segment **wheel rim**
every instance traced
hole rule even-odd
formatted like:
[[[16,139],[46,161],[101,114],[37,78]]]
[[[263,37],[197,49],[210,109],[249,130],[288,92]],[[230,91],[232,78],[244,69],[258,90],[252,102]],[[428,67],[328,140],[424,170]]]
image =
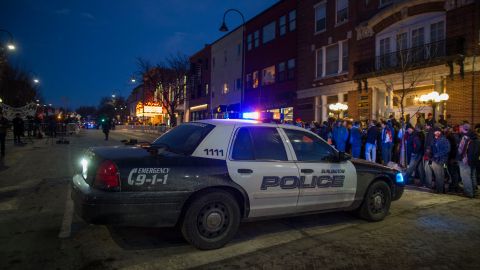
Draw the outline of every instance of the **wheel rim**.
[[[225,232],[228,227],[229,223],[229,214],[226,206],[222,203],[218,202],[213,202],[215,203],[210,203],[204,206],[199,213],[197,219],[197,228],[202,236],[210,239],[215,238],[221,235]]]
[[[369,207],[372,213],[376,214],[384,212],[386,201],[384,191],[383,191],[380,189],[376,189],[372,194],[369,199]]]

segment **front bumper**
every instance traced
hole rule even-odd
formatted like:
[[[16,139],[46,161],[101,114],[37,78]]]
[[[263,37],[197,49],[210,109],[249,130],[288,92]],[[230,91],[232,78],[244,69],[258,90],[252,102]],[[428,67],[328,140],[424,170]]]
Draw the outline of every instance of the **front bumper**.
[[[167,227],[175,226],[179,218],[183,204],[188,196],[188,192],[179,191],[157,192],[109,192],[91,188],[85,181],[82,176],[77,174],[73,177],[72,192],[72,200],[74,201],[75,213],[88,223],[97,224],[107,224],[123,226]]]

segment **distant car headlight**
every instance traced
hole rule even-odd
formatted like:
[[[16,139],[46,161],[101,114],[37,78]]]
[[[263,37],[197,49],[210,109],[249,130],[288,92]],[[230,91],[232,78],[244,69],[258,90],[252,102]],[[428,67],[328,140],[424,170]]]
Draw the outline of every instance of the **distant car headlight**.
[[[396,176],[396,183],[402,184],[404,183],[404,179],[402,173],[397,173]]]
[[[87,177],[88,164],[88,160],[84,158],[82,158],[80,162],[80,163],[82,167],[82,175],[85,180]]]

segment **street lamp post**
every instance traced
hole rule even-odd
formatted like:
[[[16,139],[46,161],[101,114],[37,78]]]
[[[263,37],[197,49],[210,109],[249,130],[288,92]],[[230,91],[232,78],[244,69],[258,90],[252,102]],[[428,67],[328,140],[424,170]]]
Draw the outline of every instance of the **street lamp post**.
[[[343,112],[348,110],[348,105],[341,103],[337,103],[335,104],[330,104],[329,107],[330,110],[335,112],[337,114],[337,118],[340,118],[340,114]]]
[[[236,9],[229,9],[224,12],[222,24],[220,28],[219,27],[219,31],[224,32],[228,32],[229,30],[227,26],[225,21],[226,15],[230,12],[235,12],[239,14],[241,16],[242,20],[242,55],[241,76],[241,93],[239,111],[240,115],[241,115],[243,111],[244,91],[245,85],[244,81],[245,67],[245,37],[246,31],[245,19],[243,13]]]
[[[434,91],[430,92],[430,93],[422,95],[419,97],[419,101],[423,103],[431,103],[432,108],[433,112],[433,118],[436,122],[436,110],[438,103],[444,102],[448,100],[449,99],[449,95],[446,93],[439,94],[438,92]]]

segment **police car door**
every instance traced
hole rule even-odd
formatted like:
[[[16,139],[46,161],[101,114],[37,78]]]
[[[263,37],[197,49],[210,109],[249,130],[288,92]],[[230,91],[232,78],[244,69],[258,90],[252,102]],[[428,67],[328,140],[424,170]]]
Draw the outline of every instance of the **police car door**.
[[[251,126],[237,128],[234,136],[230,154],[227,161],[229,174],[233,180],[244,188],[248,194],[250,203],[250,212],[249,217],[271,216],[292,213],[296,211],[299,190],[296,186],[299,176],[298,170],[289,153],[285,147],[285,143],[276,127]]]
[[[306,131],[294,129],[283,128],[282,132],[288,139],[288,146],[295,156],[300,175],[300,191],[298,204],[297,208],[299,212],[323,210],[346,207],[352,203],[355,195],[357,182],[355,168],[350,161],[344,161],[340,162],[332,161],[331,157],[337,153],[336,150],[314,134]]]

